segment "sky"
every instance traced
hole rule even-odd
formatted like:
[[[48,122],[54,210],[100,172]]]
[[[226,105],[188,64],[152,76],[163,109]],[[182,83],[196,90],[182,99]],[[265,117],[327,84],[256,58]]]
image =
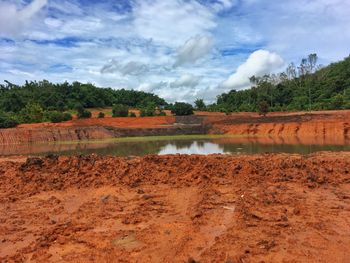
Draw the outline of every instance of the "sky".
[[[258,76],[283,71],[290,62],[299,63],[301,59],[311,53],[317,53],[321,64],[325,65],[340,60],[349,55],[350,43],[350,0],[286,0],[282,1],[262,0],[72,0],[0,0],[0,81],[7,80],[16,84],[22,84],[27,80],[48,80],[56,83],[79,81],[84,83],[89,82],[101,87],[123,88],[151,92],[165,98],[168,102],[181,101],[192,102],[197,98],[203,98],[207,103],[215,101],[216,96],[224,92],[250,88],[249,78],[253,75]]]

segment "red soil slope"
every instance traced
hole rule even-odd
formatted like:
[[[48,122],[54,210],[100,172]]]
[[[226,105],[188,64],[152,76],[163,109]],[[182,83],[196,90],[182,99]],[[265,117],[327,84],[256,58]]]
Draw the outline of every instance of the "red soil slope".
[[[150,156],[135,159],[91,156],[29,159],[25,162],[0,162],[0,262],[7,262],[309,262],[347,262],[350,256],[350,153],[321,153],[307,156],[293,155],[219,156]]]
[[[316,140],[330,140],[342,142],[346,140],[350,139],[350,111],[330,111],[328,112],[294,113],[272,113],[265,117],[258,116],[257,114],[240,114],[222,117],[208,117],[207,122],[213,125],[212,132],[215,133],[224,133],[240,135],[280,137],[317,138]]]

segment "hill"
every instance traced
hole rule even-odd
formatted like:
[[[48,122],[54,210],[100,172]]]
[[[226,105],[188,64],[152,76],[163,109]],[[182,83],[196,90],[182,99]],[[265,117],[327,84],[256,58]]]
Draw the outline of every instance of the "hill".
[[[217,102],[209,106],[209,109],[213,111],[223,111],[227,112],[234,111],[259,111],[259,105],[263,102],[267,102],[271,111],[292,111],[317,110],[350,109],[350,56],[339,62],[331,64],[326,67],[317,66],[317,54],[312,54],[307,58],[303,59],[297,68],[292,62],[285,71],[277,75],[266,75],[262,77],[252,77],[251,81],[254,86],[250,89],[237,91],[233,90],[227,93],[223,93],[217,97]]]

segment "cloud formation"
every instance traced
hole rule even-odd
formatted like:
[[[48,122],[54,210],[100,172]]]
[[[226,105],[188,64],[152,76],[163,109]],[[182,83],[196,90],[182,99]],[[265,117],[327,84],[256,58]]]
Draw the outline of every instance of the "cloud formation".
[[[185,64],[192,64],[194,63],[201,58],[205,56],[212,50],[214,42],[212,37],[204,36],[195,36],[186,41],[185,44],[180,47],[177,52],[176,60],[174,66],[175,67],[181,66]]]
[[[19,34],[21,30],[22,30],[30,23],[32,18],[47,4],[47,0],[35,0],[20,10],[18,10],[16,5],[9,3],[4,2],[0,3],[0,36],[6,37],[10,37]]]
[[[282,61],[299,63],[301,58],[315,52],[319,55],[320,63],[325,65],[343,58],[349,54],[350,32],[350,1],[338,0],[287,0],[280,2],[257,0],[145,0],[102,1],[61,0],[0,0],[0,81],[6,79],[17,84],[22,84],[26,80],[34,80],[47,79],[54,82],[73,81],[90,82],[100,86],[119,88],[138,89],[153,92],[171,101],[177,100],[193,102],[195,98],[202,98],[207,102],[213,102],[217,95],[232,88],[240,89],[249,87],[249,76],[268,73],[277,70]]]
[[[238,90],[248,88],[250,87],[250,83],[249,78],[254,75],[255,76],[262,76],[266,74],[269,74],[280,68],[284,65],[284,61],[278,54],[264,50],[258,50],[251,54],[245,62],[237,68],[236,72],[230,76],[227,80],[222,83],[221,86],[226,89],[233,89]]]
[[[149,70],[147,66],[147,65],[144,64],[136,61],[131,61],[124,64],[121,63],[113,59],[108,63],[101,68],[101,73],[117,73],[117,72],[124,76],[127,75],[132,75],[136,76],[141,75],[145,73]]]
[[[193,88],[197,86],[199,83],[201,79],[201,77],[190,74],[184,74],[178,79],[172,82],[171,82],[169,86],[172,88],[185,87]]]

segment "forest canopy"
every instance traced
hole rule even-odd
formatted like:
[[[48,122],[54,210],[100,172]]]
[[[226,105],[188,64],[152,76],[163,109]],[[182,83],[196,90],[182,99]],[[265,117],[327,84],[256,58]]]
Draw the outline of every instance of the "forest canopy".
[[[251,89],[237,91],[235,90],[219,95],[216,102],[208,106],[208,110],[213,111],[231,112],[250,111],[259,111],[259,105],[263,102],[268,102],[270,111],[292,111],[350,109],[350,57],[346,58],[342,61],[323,67],[317,64],[318,58],[316,54],[310,54],[307,58],[303,58],[298,66],[293,63],[290,64],[285,71],[278,74],[267,75],[260,77],[252,76],[250,79],[252,85]]]

